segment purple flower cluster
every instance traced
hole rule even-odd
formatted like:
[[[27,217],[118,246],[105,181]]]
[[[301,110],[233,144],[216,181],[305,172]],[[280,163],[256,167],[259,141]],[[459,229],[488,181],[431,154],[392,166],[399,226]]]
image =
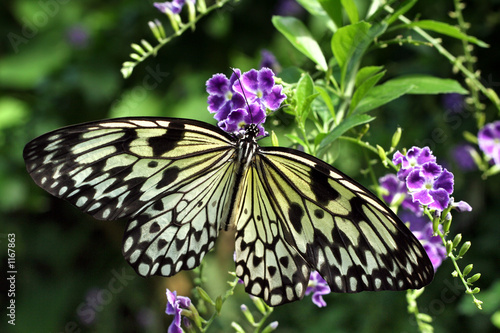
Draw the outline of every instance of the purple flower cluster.
[[[463,171],[471,171],[477,169],[477,165],[472,156],[475,151],[474,147],[468,144],[459,144],[453,148],[452,153],[452,157],[455,162],[459,168]]]
[[[242,74],[239,69],[235,69],[229,80],[224,74],[215,74],[206,82],[207,92],[209,93],[208,102],[208,109],[211,113],[215,113],[214,117],[218,122],[218,126],[225,131],[231,133],[236,133],[244,129],[246,125],[255,124],[259,127],[259,135],[265,135],[265,131],[262,125],[265,121],[267,110],[277,110],[286,97],[282,92],[282,86],[275,84],[273,71],[268,68],[263,68],[258,71],[254,69]]]
[[[403,210],[398,214],[402,221],[409,224],[409,228],[416,237],[422,244],[433,265],[435,270],[438,268],[441,263],[446,257],[446,249],[442,242],[441,238],[437,236],[433,236],[433,229],[431,221],[426,217],[422,216],[423,210],[418,201],[413,201],[408,193],[405,182],[400,180],[395,174],[389,174],[379,179],[380,186],[389,193],[382,196],[385,201],[390,205],[400,203]]]
[[[262,48],[261,53],[261,57],[260,68],[265,68],[263,67],[271,68],[273,71],[278,72],[281,70],[281,66],[279,62],[277,60],[275,56],[271,51]]]
[[[324,307],[327,305],[322,296],[329,294],[331,290],[327,283],[317,271],[313,271],[310,276],[309,281],[305,294],[306,296],[312,293],[312,299],[313,303],[319,307]]]
[[[166,292],[167,297],[167,301],[166,314],[170,315],[174,315],[174,319],[168,329],[168,333],[182,333],[183,331],[181,327],[181,313],[183,309],[188,309],[191,304],[191,300],[187,297],[181,296],[177,296],[177,291],[171,292],[168,288]]]
[[[159,10],[163,13],[167,14],[167,11],[173,14],[179,14],[186,3],[186,2],[190,2],[195,5],[196,1],[197,0],[172,0],[174,1],[159,2],[155,2],[153,5]]]
[[[387,192],[381,197],[390,204],[400,204],[403,209],[399,214],[402,221],[409,222],[411,231],[422,244],[436,270],[446,257],[446,249],[440,237],[433,236],[434,232],[432,222],[427,218],[423,216],[423,206],[427,206],[429,209],[441,212],[450,206],[458,211],[470,211],[472,207],[463,201],[455,203],[453,197],[449,197],[453,191],[453,174],[435,162],[436,158],[428,147],[421,148],[413,147],[405,154],[396,151],[393,157],[393,163],[400,166],[397,176],[390,174],[379,179],[381,187]]]
[[[444,94],[442,97],[442,103],[444,107],[448,112],[453,113],[459,113],[463,110],[465,105],[464,96],[460,94],[456,93],[447,93],[449,94]]]
[[[478,143],[480,148],[488,158],[492,159],[495,165],[500,165],[500,121],[495,121],[495,122],[487,124],[479,131],[478,136]]]
[[[441,265],[442,261],[446,258],[447,252],[442,240],[439,236],[432,236],[434,235],[432,224],[425,216],[418,216],[409,211],[402,211],[399,215],[402,221],[406,223],[409,221],[410,229],[415,236],[422,244],[435,270]]]
[[[407,209],[411,211],[418,216],[422,215],[422,209],[418,202],[414,202],[411,197],[408,196],[408,191],[405,182],[399,180],[395,174],[388,174],[385,176],[380,178],[379,181],[381,187],[386,190],[386,193],[381,196],[389,205],[394,205],[400,203],[402,208]]]
[[[434,210],[442,211],[447,207],[450,202],[450,196],[453,191],[453,187],[454,183],[453,174],[438,164],[436,163],[436,159],[428,147],[421,148],[413,147],[404,155],[398,151],[394,154],[393,161],[394,165],[401,165],[401,169],[397,173],[399,180],[404,181],[414,202],[417,202]]]

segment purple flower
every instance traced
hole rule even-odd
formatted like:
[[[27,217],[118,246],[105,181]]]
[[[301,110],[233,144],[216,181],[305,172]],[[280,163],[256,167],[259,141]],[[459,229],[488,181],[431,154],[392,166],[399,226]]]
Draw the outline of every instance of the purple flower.
[[[406,185],[406,183],[398,179],[396,175],[392,174],[387,174],[387,175],[379,179],[380,186],[388,191],[388,193],[381,196],[389,205],[400,202],[402,207],[410,210],[414,213],[418,215],[422,215],[422,209],[418,202],[414,202],[408,195],[408,191]]]
[[[259,129],[259,135],[265,135],[265,131],[262,125],[265,121],[267,109],[273,110],[277,109],[286,97],[282,92],[282,86],[274,84],[274,73],[269,68],[264,68],[258,71],[253,69],[241,75],[240,69],[235,69],[229,80],[224,74],[215,74],[206,82],[207,92],[209,93],[208,102],[208,109],[211,113],[215,113],[214,117],[218,122],[218,126],[226,132],[236,133],[244,129],[247,124],[256,124]]]
[[[422,244],[436,271],[442,262],[446,257],[446,249],[443,244],[442,239],[438,236],[433,236],[433,231],[432,222],[425,217],[421,216],[417,216],[411,212],[407,211],[402,211],[399,216],[403,222],[409,222],[410,226],[410,229],[415,236]]]
[[[472,207],[466,202],[464,201],[460,201],[456,203],[454,202],[452,203],[452,207],[456,209],[457,211],[462,212],[467,212],[472,211]],[[451,199],[453,199],[452,197]]]
[[[156,1],[153,5],[159,10],[163,13],[171,12],[173,14],[179,14],[181,11],[186,2],[187,1],[191,1],[190,2],[195,4],[196,0],[174,0],[172,1],[168,1],[160,3]]]
[[[209,93],[208,102],[208,109],[211,113],[215,113],[214,118],[220,122],[221,121],[226,119],[232,111],[240,108],[244,108],[246,105],[244,97],[233,90],[233,84],[240,75],[240,71],[236,69],[229,80],[224,74],[215,74],[206,82],[207,92]]]
[[[486,156],[494,161],[494,164],[500,165],[500,120],[492,123],[487,124],[479,131],[478,136],[478,143],[480,148]]]
[[[149,308],[141,308],[137,313],[136,315],[136,319],[140,327],[147,329],[147,328],[152,329],[152,328],[155,323],[155,312],[154,312]]]
[[[181,313],[182,309],[187,309],[191,305],[191,301],[188,297],[178,296],[177,295],[176,291],[172,292],[168,289],[166,290],[167,300],[166,314],[174,315],[174,319],[168,329],[168,333],[182,333],[181,322]]]
[[[404,155],[398,151],[394,154],[393,159],[393,163],[396,165],[401,164],[401,168],[398,172],[398,178],[403,181],[405,180],[408,175],[415,167],[419,167],[425,163],[430,162],[435,162],[436,158],[432,154],[431,150],[427,147],[421,148],[417,147],[413,147],[408,150],[407,155]]]
[[[449,205],[450,195],[453,191],[453,174],[434,162],[427,162],[420,168],[414,168],[408,175],[406,180],[408,189],[414,201],[416,201],[423,205],[429,206],[429,208],[436,209],[442,211]]]
[[[452,113],[460,113],[463,109],[465,104],[463,95],[456,93],[450,93],[448,94],[444,94],[442,97],[442,101],[443,107]]]
[[[308,286],[306,289],[305,294],[306,296],[313,293],[312,299],[313,303],[319,307],[324,307],[327,305],[322,296],[329,294],[331,290],[327,283],[321,276],[317,271],[313,271],[310,276]]]
[[[243,74],[238,81],[233,84],[233,89],[237,92],[245,96],[249,104],[257,102],[264,107],[264,112],[266,108],[276,110],[285,99],[287,97],[282,92],[282,85],[275,85],[274,78],[274,74],[272,70],[268,68],[263,68],[258,71],[253,69]]]
[[[299,16],[305,13],[305,11],[303,7],[295,0],[279,0],[275,8],[275,13],[276,15],[285,16]]]
[[[279,62],[277,60],[273,53],[265,49],[261,49],[261,57],[260,68],[271,68],[273,71],[278,72],[281,70],[281,66]]]
[[[471,171],[477,169],[477,166],[471,154],[475,150],[472,146],[468,144],[463,144],[455,146],[452,152],[452,156],[459,168],[465,171]]]
[[[69,43],[73,46],[80,49],[87,47],[89,39],[89,34],[87,30],[82,26],[78,25],[74,25],[67,31],[66,36]]]

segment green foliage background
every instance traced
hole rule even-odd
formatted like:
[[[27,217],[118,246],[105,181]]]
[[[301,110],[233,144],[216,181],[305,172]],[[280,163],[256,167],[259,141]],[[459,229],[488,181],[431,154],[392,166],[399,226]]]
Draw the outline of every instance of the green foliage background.
[[[15,234],[16,268],[16,326],[8,326],[3,293],[1,332],[165,332],[171,319],[164,314],[166,286],[188,296],[191,290],[190,271],[171,278],[139,278],[126,263],[120,251],[124,221],[108,222],[95,221],[61,200],[51,197],[36,186],[25,171],[22,155],[23,146],[34,137],[56,128],[81,122],[119,116],[171,116],[197,119],[215,123],[206,109],[205,81],[215,73],[230,73],[230,66],[247,70],[259,66],[261,48],[272,49],[284,69],[293,65],[314,71],[313,65],[297,51],[276,31],[270,20],[278,3],[267,0],[233,2],[203,19],[196,28],[164,47],[157,56],[139,65],[129,79],[122,79],[119,68],[130,52],[130,43],[153,38],[146,22],[155,18],[167,21],[148,1],[131,1],[6,0],[0,6],[0,222],[1,291],[6,290],[7,234]],[[452,148],[463,141],[462,132],[466,130],[476,133],[475,122],[470,113],[464,112],[451,117],[445,113],[441,95],[404,96],[377,111],[377,119],[371,124],[370,141],[387,147],[398,124],[404,129],[401,147],[428,146],[455,174],[455,198],[469,202],[474,210],[467,214],[456,214],[452,233],[460,232],[473,243],[467,258],[483,276],[477,285],[483,290],[484,311],[477,311],[452,276],[450,262],[445,262],[419,302],[422,311],[431,315],[437,332],[467,331],[474,332],[494,331],[491,315],[500,308],[498,192],[500,188],[499,175],[483,181],[478,172],[462,173],[451,159]],[[332,294],[326,297],[328,307],[319,309],[308,299],[276,308],[270,320],[278,320],[280,332],[412,332],[417,330],[407,313],[404,293],[383,292],[351,295]],[[462,81],[462,76],[452,73],[452,66],[431,48],[404,45],[372,50],[365,59],[364,65],[384,65],[387,70],[385,79],[399,75],[421,73]],[[493,46],[489,49],[475,48],[485,86],[497,90],[500,83],[498,56],[494,40],[499,33],[500,15],[498,1],[470,2],[464,13],[471,26],[469,33]],[[214,297],[224,291],[232,256],[232,237],[224,236],[219,241],[216,253],[207,257],[205,289]],[[367,166],[359,148],[343,143],[335,146],[339,157],[334,165],[361,182],[370,184],[360,171]],[[409,14],[455,24],[446,14],[452,9],[452,1],[421,0]],[[252,303],[240,287],[235,297],[223,306],[223,315],[211,328],[213,332],[230,330],[230,321],[241,320],[240,303]],[[287,142],[283,135],[292,129],[294,119],[279,112],[269,119],[284,146]],[[444,46],[452,52],[461,53],[461,42],[444,38]],[[485,100],[487,122],[497,119],[497,114]],[[315,34],[314,23],[305,13],[300,16]],[[87,36],[79,43],[71,41],[77,31]],[[92,301],[99,290],[104,298],[97,304]],[[329,37],[314,36],[327,45]],[[376,171],[380,177],[388,172],[381,168]]]

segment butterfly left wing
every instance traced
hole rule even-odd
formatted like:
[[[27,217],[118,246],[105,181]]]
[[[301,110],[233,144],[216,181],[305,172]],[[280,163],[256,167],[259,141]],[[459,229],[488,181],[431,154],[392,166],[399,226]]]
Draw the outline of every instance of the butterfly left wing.
[[[241,213],[237,222],[236,247],[236,273],[244,282],[248,292],[264,299],[268,304],[273,306],[301,299],[305,292],[311,270],[317,270],[327,282],[334,292],[357,292],[369,290],[400,290],[421,288],[431,282],[434,274],[433,267],[422,246],[397,216],[376,197],[363,187],[321,160],[296,150],[276,148],[261,148],[247,175]]]
[[[38,185],[55,196],[67,200],[81,210],[101,220],[129,219],[124,237],[123,252],[125,257],[139,274],[145,276],[154,274],[169,276],[183,269],[191,269],[197,266],[205,254],[213,247],[221,225],[227,218],[227,209],[234,186],[233,156],[235,151],[233,138],[215,126],[192,120],[172,118],[152,118],[142,117],[105,120],[66,127],[38,137],[26,145],[24,155],[28,172]]]

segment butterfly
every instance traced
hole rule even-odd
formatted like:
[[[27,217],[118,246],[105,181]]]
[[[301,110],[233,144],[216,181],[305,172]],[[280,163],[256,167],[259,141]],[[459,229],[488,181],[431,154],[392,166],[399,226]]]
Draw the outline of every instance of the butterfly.
[[[125,258],[138,274],[144,277],[154,275],[171,276],[180,271],[194,269],[213,247],[221,230],[235,231],[235,272],[244,283],[247,292],[263,299],[268,305],[275,306],[301,299],[305,293],[311,271],[318,271],[334,292],[350,293],[368,291],[417,289],[429,284],[433,278],[434,269],[423,247],[401,220],[378,198],[360,184],[321,160],[298,150],[280,147],[261,147],[257,142],[259,130],[254,123],[239,135],[230,134],[210,124],[190,119],[137,117],[112,119],[85,123],[59,129],[41,136],[28,143],[23,152],[28,172],[36,184],[54,196],[67,200],[79,209],[101,220],[128,219],[122,251]]]

